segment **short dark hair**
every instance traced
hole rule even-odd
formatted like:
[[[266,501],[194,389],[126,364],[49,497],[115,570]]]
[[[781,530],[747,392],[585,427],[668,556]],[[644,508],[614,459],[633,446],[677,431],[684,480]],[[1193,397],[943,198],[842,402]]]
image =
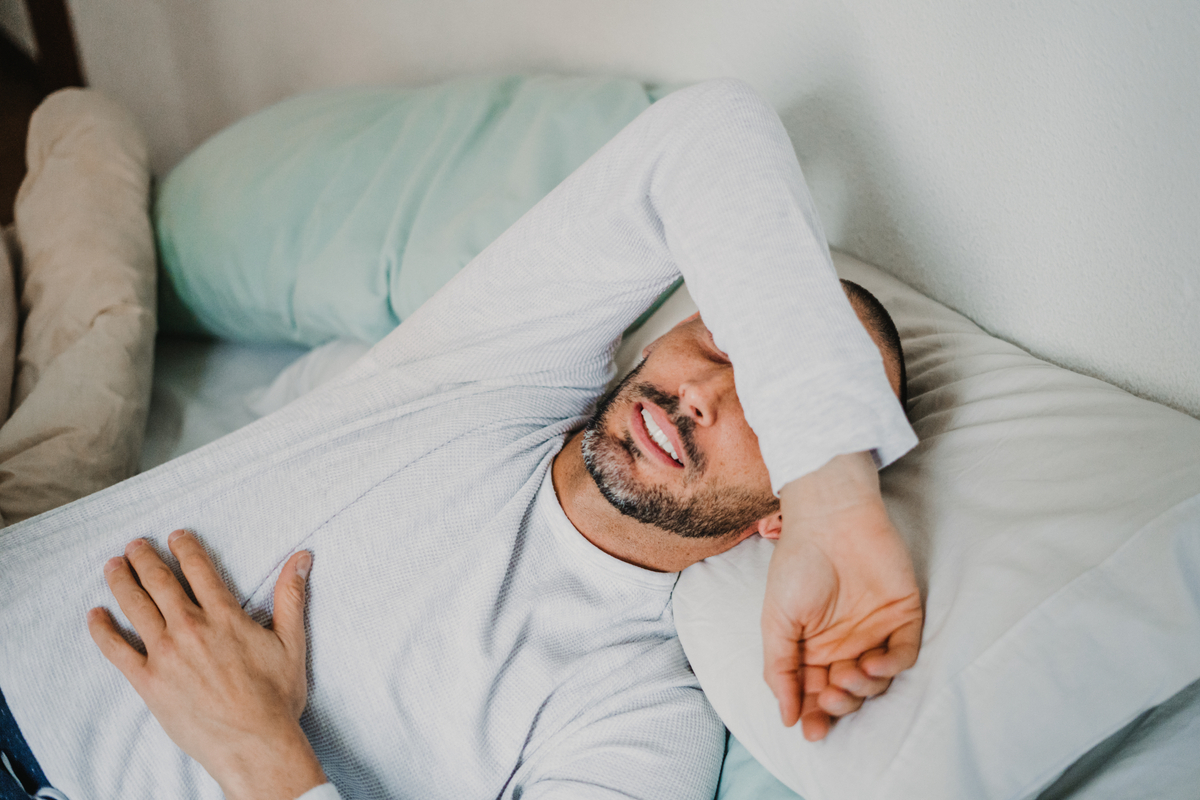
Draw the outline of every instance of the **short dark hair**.
[[[884,306],[873,294],[859,284],[843,279],[841,283],[856,312],[869,330],[873,332],[886,359],[892,358],[899,364],[899,399],[902,407],[907,413],[908,393],[906,366],[900,336],[894,322]]]

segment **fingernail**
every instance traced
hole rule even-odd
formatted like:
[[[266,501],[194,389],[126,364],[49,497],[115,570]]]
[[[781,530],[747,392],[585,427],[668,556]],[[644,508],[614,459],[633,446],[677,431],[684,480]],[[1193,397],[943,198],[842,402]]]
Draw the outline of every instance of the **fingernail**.
[[[303,579],[307,579],[311,567],[312,559],[311,554],[304,552],[296,562],[296,573]]]
[[[120,557],[112,557],[104,564],[104,572],[109,573],[118,567],[121,563],[123,559]]]
[[[134,550],[146,545],[146,540],[139,538],[134,540],[129,543],[127,549]]]
[[[170,534],[168,538],[168,542],[171,543],[175,542],[175,541],[187,532],[183,530],[175,530]]]

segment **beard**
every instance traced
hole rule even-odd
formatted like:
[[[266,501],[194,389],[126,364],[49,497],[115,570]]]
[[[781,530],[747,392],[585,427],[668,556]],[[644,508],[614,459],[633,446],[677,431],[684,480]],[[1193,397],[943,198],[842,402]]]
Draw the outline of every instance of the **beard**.
[[[730,537],[743,531],[759,519],[779,509],[779,502],[770,492],[756,493],[741,487],[721,485],[699,485],[708,462],[695,443],[693,418],[679,414],[679,399],[638,380],[644,361],[619,383],[599,404],[584,432],[582,449],[585,466],[604,498],[623,515],[686,538],[715,538]],[[689,460],[683,478],[683,487],[698,486],[687,497],[677,496],[658,486],[647,486],[634,479],[632,462],[648,457],[638,449],[628,431],[622,439],[607,432],[619,400],[649,399],[665,411],[676,428]]]

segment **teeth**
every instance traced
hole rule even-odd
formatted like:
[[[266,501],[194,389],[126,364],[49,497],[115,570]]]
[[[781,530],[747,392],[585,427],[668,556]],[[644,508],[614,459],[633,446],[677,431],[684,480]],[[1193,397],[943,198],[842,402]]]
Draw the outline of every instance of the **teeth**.
[[[647,429],[652,439],[677,462],[682,463],[679,457],[666,434],[657,425],[649,411],[643,408],[641,414]]]

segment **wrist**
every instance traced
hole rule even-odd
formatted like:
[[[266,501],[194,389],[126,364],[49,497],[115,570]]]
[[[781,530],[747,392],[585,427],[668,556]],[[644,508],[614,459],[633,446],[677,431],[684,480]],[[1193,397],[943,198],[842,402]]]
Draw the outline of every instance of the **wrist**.
[[[882,504],[877,468],[870,450],[836,456],[816,470],[786,484],[780,491],[780,502],[785,522],[790,517],[820,517],[871,504]],[[784,525],[785,530],[792,526]]]
[[[228,800],[294,800],[313,788],[328,782],[318,759],[298,722],[294,722],[289,728],[268,739],[262,739],[247,746],[239,747],[217,771],[210,770]]]

